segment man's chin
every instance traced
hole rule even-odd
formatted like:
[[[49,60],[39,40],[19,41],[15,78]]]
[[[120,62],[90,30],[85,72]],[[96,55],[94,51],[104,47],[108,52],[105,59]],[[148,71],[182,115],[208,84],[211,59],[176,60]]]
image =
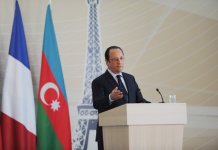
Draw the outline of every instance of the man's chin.
[[[123,69],[118,69],[117,72],[119,73],[123,71]]]

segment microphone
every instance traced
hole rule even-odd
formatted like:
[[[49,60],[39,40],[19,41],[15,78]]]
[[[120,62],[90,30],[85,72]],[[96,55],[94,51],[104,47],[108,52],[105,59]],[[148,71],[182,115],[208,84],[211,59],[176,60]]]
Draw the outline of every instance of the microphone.
[[[163,99],[162,95],[158,88],[156,88],[156,91],[160,94],[162,101],[159,103],[165,103]]]

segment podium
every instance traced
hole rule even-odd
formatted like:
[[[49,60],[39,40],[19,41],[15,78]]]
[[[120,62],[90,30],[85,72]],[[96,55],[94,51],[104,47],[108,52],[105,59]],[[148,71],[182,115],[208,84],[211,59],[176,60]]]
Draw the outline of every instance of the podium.
[[[99,114],[99,125],[103,127],[103,131],[104,147],[105,150],[182,150],[183,140],[183,132],[184,126],[187,122],[187,118],[186,103],[135,103],[133,104],[126,104],[104,112]]]

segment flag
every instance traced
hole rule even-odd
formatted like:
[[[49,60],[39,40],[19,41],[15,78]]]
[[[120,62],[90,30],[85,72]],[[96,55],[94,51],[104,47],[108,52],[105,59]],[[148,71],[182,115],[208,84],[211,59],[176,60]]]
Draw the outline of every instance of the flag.
[[[2,140],[1,127],[1,121],[0,124],[0,150],[3,150],[2,144]]]
[[[26,42],[23,26],[21,14],[18,2],[16,1],[14,20],[13,25],[10,44],[8,57],[3,87],[2,97],[1,122],[2,142],[4,150],[14,150],[12,149],[21,150],[32,150],[36,149],[36,128],[35,107],[32,81],[30,67],[28,57]]]
[[[72,146],[71,143],[71,131],[70,126],[69,111],[68,107],[67,98],[60,60],[54,27],[52,19],[51,9],[49,4],[47,8],[45,24],[43,46],[42,55],[41,70],[39,87],[38,94],[38,98],[39,100],[37,104],[38,105],[37,118],[37,150],[59,150],[63,149],[66,150],[70,150]]]

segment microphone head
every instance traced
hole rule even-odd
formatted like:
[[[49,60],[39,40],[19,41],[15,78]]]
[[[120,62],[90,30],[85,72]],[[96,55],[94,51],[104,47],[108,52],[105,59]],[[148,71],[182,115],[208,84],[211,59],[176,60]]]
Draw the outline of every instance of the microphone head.
[[[161,93],[157,87],[156,90],[160,95],[162,100],[161,104],[162,103],[164,103],[164,101]]]

